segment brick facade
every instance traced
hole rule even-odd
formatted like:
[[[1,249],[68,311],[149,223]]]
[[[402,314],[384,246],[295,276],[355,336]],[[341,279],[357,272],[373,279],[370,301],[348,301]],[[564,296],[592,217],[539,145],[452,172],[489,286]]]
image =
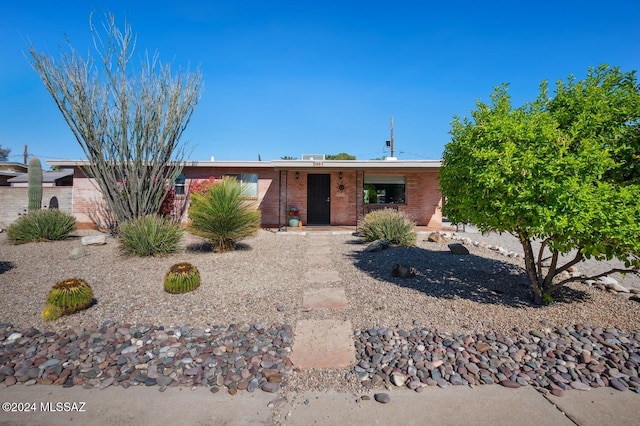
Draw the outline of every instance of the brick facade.
[[[426,167],[414,166],[403,170],[400,163],[388,164],[394,168],[386,167],[366,168],[367,162],[360,162],[353,169],[349,169],[350,162],[341,162],[339,170],[335,167],[323,169],[305,167],[295,168],[296,161],[287,164],[287,168],[271,166],[269,162],[256,163],[256,166],[242,166],[250,162],[229,164],[206,162],[188,164],[182,169],[186,179],[185,186],[186,190],[194,182],[211,178],[220,179],[227,174],[258,174],[258,192],[257,203],[262,213],[262,227],[286,226],[287,222],[287,212],[292,207],[296,207],[300,212],[300,218],[303,224],[307,225],[307,177],[309,173],[330,175],[330,224],[336,226],[356,226],[370,206],[365,204],[363,198],[363,181],[365,174],[404,176],[406,204],[378,205],[376,207],[390,206],[406,213],[420,226],[440,227],[442,223],[441,207],[442,203],[438,179],[438,167]],[[74,175],[73,200],[73,213],[77,218],[79,227],[90,227],[109,223],[108,211],[95,182],[85,175],[81,167],[76,167]],[[187,221],[185,214],[181,220]]]

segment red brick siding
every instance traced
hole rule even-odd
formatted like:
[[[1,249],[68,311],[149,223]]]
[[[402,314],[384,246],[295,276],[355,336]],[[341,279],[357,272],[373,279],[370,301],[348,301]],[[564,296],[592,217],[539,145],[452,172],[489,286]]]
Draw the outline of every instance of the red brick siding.
[[[299,178],[296,180],[296,171],[278,171],[266,168],[219,169],[196,167],[185,167],[186,186],[187,190],[191,182],[212,177],[220,180],[224,174],[253,173],[258,174],[258,197],[257,202],[262,214],[262,223],[264,227],[274,227],[279,224],[286,225],[288,208],[295,207],[300,210],[300,217],[303,224],[307,223],[307,172],[298,170]],[[398,206],[399,210],[406,212],[419,226],[441,227],[441,198],[437,171],[377,172],[371,174],[404,175],[406,186],[406,204]],[[362,189],[363,185],[363,173],[352,171],[343,171],[341,180],[338,172],[325,172],[330,175],[331,195],[331,225],[354,225],[364,212]],[[93,179],[88,179],[82,171],[76,170],[74,177],[73,200],[73,212],[79,222],[89,226],[95,223],[104,223],[108,211]],[[340,184],[344,185],[344,190],[339,189]],[[312,173],[324,173],[319,170]]]

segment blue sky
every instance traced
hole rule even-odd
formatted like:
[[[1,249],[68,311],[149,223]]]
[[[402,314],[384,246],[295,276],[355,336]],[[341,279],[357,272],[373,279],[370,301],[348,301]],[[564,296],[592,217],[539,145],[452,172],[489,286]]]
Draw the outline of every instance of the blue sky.
[[[30,42],[40,51],[57,56],[66,34],[81,53],[92,49],[88,15],[94,10],[98,22],[106,11],[113,12],[120,23],[127,18],[137,36],[137,53],[158,51],[160,59],[177,67],[201,68],[205,90],[183,138],[192,149],[190,160],[246,160],[272,160],[287,155],[299,157],[303,153],[350,153],[363,160],[388,155],[389,119],[394,116],[396,156],[401,159],[440,159],[454,115],[468,116],[478,98],[487,102],[494,86],[509,82],[514,105],[535,99],[540,81],[563,79],[572,73],[581,78],[589,66],[607,63],[628,71],[640,68],[640,1],[527,2],[427,1],[208,1],[36,1],[4,2],[0,9],[0,146],[12,149],[10,161],[22,161],[23,146],[42,160],[85,158],[77,142],[24,54]]]

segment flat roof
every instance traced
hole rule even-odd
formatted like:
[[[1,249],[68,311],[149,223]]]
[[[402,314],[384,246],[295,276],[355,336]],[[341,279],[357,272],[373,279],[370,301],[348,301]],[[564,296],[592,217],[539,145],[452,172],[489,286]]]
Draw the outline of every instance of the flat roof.
[[[73,175],[73,170],[60,170],[58,171],[43,171],[42,176],[42,181],[46,183],[52,183],[59,179]],[[21,173],[21,174],[8,180],[8,182],[13,183],[24,183],[28,182],[28,173]]]
[[[275,170],[309,170],[314,169],[337,170],[359,170],[382,169],[388,170],[411,169],[439,169],[442,165],[442,160],[281,160],[259,161],[190,161],[188,160],[183,162],[185,167],[241,168],[271,168]],[[46,163],[52,166],[63,167],[83,167],[89,164],[89,160],[47,160]]]

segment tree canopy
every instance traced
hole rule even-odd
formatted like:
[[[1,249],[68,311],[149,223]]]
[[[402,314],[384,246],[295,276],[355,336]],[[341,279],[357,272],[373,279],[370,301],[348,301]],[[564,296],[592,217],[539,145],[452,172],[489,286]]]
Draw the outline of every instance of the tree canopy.
[[[329,154],[325,155],[325,159],[328,160],[356,160],[356,156],[354,156],[344,152],[336,154]]]
[[[181,173],[182,163],[186,154],[186,145],[180,141],[200,97],[201,74],[186,72],[172,73],[170,65],[161,64],[157,55],[140,57],[140,67],[131,66],[135,45],[135,37],[129,24],[125,23],[124,30],[118,29],[113,15],[107,15],[102,27],[103,32],[96,30],[90,17],[90,26],[98,58],[82,58],[67,39],[68,51],[61,54],[59,58],[40,53],[33,46],[29,47],[31,63],[53,98],[88,160],[88,171],[96,181],[116,222],[112,227],[124,221],[156,213],[177,176]]]
[[[0,146],[0,161],[8,161],[8,157],[11,151],[9,148],[3,148],[1,144]]]
[[[565,81],[558,81],[554,98],[548,95],[547,82],[542,82],[537,100],[517,108],[512,107],[506,84],[496,88],[490,105],[478,101],[470,118],[454,118],[451,131],[452,140],[445,148],[440,178],[442,193],[446,200],[443,213],[455,223],[473,223],[482,231],[509,232],[519,239],[524,249],[527,274],[537,303],[550,301],[562,285],[581,278],[559,275],[585,258],[608,259],[617,258],[625,262],[625,268],[604,271],[595,278],[614,272],[638,272],[640,247],[640,193],[639,162],[640,89],[634,72],[625,72],[603,65],[589,70],[585,79],[578,81],[572,75]],[[537,255],[533,250],[532,241],[541,242]],[[570,253],[569,260],[560,266],[561,256]],[[545,259],[551,261],[548,268],[542,266]]]

